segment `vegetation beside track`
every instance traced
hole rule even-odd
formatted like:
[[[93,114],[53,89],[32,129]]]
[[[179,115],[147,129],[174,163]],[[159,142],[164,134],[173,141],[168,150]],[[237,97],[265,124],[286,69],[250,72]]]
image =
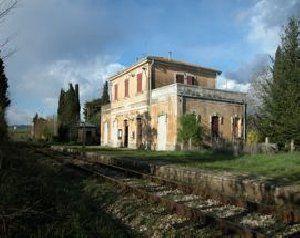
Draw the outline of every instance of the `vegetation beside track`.
[[[0,147],[0,237],[142,237],[212,237],[221,236],[220,231],[210,226],[200,226],[181,216],[168,212],[164,206],[136,197],[132,194],[116,189],[115,185],[90,176],[86,176],[75,170],[64,167],[59,163],[41,153],[39,154],[34,148],[22,143],[15,143]]]
[[[300,183],[300,151],[292,152],[282,152],[274,154],[259,154],[251,155],[247,154],[236,157],[229,153],[215,152],[211,150],[193,151],[148,151],[140,150],[120,149],[96,147],[85,147],[83,151],[91,151],[98,152],[104,155],[113,156],[120,158],[128,158],[157,163],[163,163],[176,166],[209,170],[226,171],[232,172],[237,174],[242,173],[246,173],[253,177],[264,177],[268,180],[273,180],[282,183]],[[75,148],[82,152],[82,147],[68,147],[71,148]]]
[[[0,237],[130,237],[134,234],[129,229],[114,219],[107,213],[101,209],[101,204],[95,203],[92,197],[84,191],[87,178],[78,173],[66,169],[44,157],[35,155],[31,150],[20,144],[10,144],[0,148],[0,181],[0,209],[1,213],[0,218]]]

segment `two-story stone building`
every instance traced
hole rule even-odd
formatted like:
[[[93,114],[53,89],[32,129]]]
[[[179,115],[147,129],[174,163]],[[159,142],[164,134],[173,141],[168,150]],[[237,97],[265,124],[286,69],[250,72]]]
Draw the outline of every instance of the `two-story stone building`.
[[[178,127],[180,126],[179,119],[182,115],[194,113],[201,122],[207,134],[207,138],[222,138],[228,140],[232,140],[237,138],[242,139],[245,137],[245,117],[246,107],[243,93],[216,89],[216,77],[221,74],[221,71],[167,58],[149,56],[113,76],[109,78],[111,93],[111,103],[102,107],[101,120],[101,146],[137,148],[150,148],[154,150],[172,150],[180,148],[180,144],[177,138]]]

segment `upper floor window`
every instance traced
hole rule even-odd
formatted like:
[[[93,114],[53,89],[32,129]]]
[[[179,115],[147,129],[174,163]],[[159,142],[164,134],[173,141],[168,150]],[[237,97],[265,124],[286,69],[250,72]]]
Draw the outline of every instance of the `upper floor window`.
[[[188,85],[195,85],[195,77],[190,75],[188,75],[186,79],[187,86]]]
[[[184,84],[184,75],[180,74],[176,74],[176,83]]]
[[[116,83],[114,86],[114,100],[118,100],[118,86]]]
[[[140,74],[137,74],[137,92],[140,93],[142,92],[142,73],[138,73]]]
[[[124,83],[125,85],[124,84],[125,88],[124,86],[125,90],[125,97],[129,97],[129,92],[128,91],[129,85],[128,87],[129,83],[129,81],[127,78]]]

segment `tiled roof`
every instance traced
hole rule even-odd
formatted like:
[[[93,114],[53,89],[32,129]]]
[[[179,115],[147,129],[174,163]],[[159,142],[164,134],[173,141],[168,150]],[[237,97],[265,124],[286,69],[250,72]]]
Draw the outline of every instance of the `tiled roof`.
[[[115,78],[115,77],[120,75],[142,63],[144,63],[147,61],[154,60],[154,61],[166,63],[175,65],[180,66],[184,66],[193,68],[198,69],[202,69],[214,72],[219,75],[223,72],[221,71],[216,69],[200,66],[202,65],[192,64],[184,61],[172,59],[164,57],[156,56],[148,56],[138,60],[138,62],[118,72],[114,75],[113,75],[109,78]]]

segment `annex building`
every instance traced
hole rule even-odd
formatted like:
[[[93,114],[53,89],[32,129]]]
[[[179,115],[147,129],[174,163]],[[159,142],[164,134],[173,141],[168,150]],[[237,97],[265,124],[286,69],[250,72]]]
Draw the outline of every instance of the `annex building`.
[[[101,145],[113,147],[144,148],[155,150],[173,150],[181,148],[181,144],[178,140],[177,133],[180,124],[179,120],[182,115],[187,114],[194,114],[201,123],[205,130],[205,142],[210,143],[214,140],[227,140],[231,141],[237,139],[241,140],[245,138],[245,117],[246,113],[245,94],[240,92],[236,92],[216,89],[216,77],[221,74],[221,71],[172,59],[160,57],[148,56],[130,67],[109,78],[111,103],[102,107],[101,118]]]

